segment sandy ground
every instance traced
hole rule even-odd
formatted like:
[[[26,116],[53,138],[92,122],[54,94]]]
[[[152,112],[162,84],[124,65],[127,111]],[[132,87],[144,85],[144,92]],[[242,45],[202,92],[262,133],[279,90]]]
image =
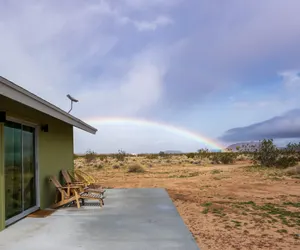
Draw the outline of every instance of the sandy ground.
[[[83,160],[75,160],[76,165],[94,175],[104,187],[113,188],[156,187],[166,188],[184,221],[194,236],[201,249],[300,249],[300,178],[284,176],[281,170],[269,169],[264,169],[249,167],[249,162],[242,162],[232,165],[217,165],[203,166],[181,162],[176,165],[175,162],[162,163],[157,160],[141,160],[146,169],[146,173],[127,173],[126,162],[118,169],[112,169],[113,164],[102,168],[101,164],[86,166]],[[140,159],[129,159],[134,162],[140,162]]]

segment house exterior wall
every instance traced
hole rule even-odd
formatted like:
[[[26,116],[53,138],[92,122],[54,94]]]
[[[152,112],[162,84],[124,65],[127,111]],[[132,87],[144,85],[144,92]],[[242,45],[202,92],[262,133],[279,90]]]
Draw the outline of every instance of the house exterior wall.
[[[7,98],[0,95],[0,111],[6,111],[7,116],[18,120],[28,122],[36,125],[36,132],[37,136],[36,145],[37,150],[36,155],[38,171],[38,201],[41,209],[46,208],[54,202],[56,190],[53,184],[49,180],[49,175],[56,175],[60,180],[60,169],[74,169],[73,158],[73,126],[65,123],[57,119]],[[0,230],[4,229],[5,221],[5,202],[4,153],[4,125],[0,123]],[[49,131],[45,132],[41,131],[41,124],[48,124]]]

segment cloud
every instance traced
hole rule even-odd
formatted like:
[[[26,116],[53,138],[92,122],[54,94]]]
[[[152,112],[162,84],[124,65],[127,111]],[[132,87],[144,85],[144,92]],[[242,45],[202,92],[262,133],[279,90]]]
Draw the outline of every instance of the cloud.
[[[111,77],[102,80],[101,77],[95,80],[95,83],[90,83],[91,88],[83,90],[82,93],[77,93],[78,99],[85,105],[76,107],[76,112],[79,114],[84,114],[84,118],[88,118],[90,116],[113,116],[124,115],[131,116],[135,115],[142,110],[155,106],[162,96],[162,88],[164,75],[167,68],[166,64],[161,57],[162,54],[160,50],[155,51],[150,49],[138,54],[127,62],[128,66],[128,72],[121,77],[115,78]],[[97,107],[97,109],[90,110],[86,110],[86,107]],[[101,84],[96,84],[101,81]]]
[[[272,118],[262,122],[253,124],[249,126],[242,127],[230,129],[231,130],[226,131],[224,135],[220,137],[221,140],[229,142],[245,141],[254,140],[259,140],[267,138],[277,139],[300,138],[300,109],[295,109],[290,111],[283,114],[283,115]]]
[[[71,1],[12,1],[0,1],[0,31],[2,35],[0,41],[0,74],[44,98],[65,110],[69,110],[69,102],[65,94],[70,94],[79,99],[79,103],[75,104],[72,114],[84,119],[96,116],[140,116],[144,118],[164,121],[169,120],[175,124],[185,126],[205,135],[213,136],[227,128],[247,125],[265,119],[255,109],[265,110],[270,116],[299,106],[298,92],[292,86],[298,87],[300,63],[300,53],[298,46],[300,39],[300,31],[296,24],[300,22],[299,9],[299,1],[292,0],[288,2],[270,0],[241,3],[237,0],[230,0],[220,4],[206,0],[192,0],[187,4],[181,0],[110,0],[88,1],[75,0]],[[111,148],[116,146],[119,138],[124,138],[117,132],[119,128],[112,129],[99,127],[100,134],[93,141],[80,136],[77,145],[88,145],[102,150],[112,141]],[[122,139],[133,147],[146,142],[152,145],[144,149],[157,148],[155,142],[143,136],[129,137],[135,132],[125,131],[127,139]],[[171,139],[156,131],[159,140],[165,141],[164,148],[172,148],[172,144],[176,138]],[[241,92],[249,89],[250,93],[245,99]],[[234,97],[231,104],[226,107],[229,95]],[[184,148],[194,148],[185,141]],[[105,130],[111,137],[104,137]],[[286,97],[293,101],[285,102]],[[103,142],[100,148],[99,141]]]
[[[264,86],[270,84],[269,78],[274,78],[279,71],[292,68],[299,69],[300,65],[299,59],[300,55],[297,45],[300,41],[300,31],[295,24],[300,22],[300,17],[297,11],[300,7],[300,2],[296,0],[291,0],[287,2],[270,0],[264,1],[250,1],[243,3],[237,0],[230,0],[223,4],[217,4],[213,1],[191,1],[189,7],[181,8],[177,16],[172,16],[177,25],[181,25],[180,30],[174,31],[173,37],[185,36],[189,38],[185,47],[173,61],[170,67],[170,72],[167,76],[167,89],[171,90],[165,102],[177,108],[195,105],[195,103],[203,103],[212,98],[216,98],[230,88],[236,87],[231,82],[237,82],[241,87]],[[185,19],[186,15],[192,18]]]
[[[164,7],[168,7],[168,8],[178,4],[183,0],[150,0],[152,1],[146,0],[119,0],[120,2],[125,3],[128,7],[133,9],[136,10],[143,10],[151,8]]]
[[[283,83],[286,88],[291,89],[299,88],[300,86],[300,71],[298,70],[290,70],[288,71],[284,71],[279,73],[279,76],[281,76],[283,80]]]
[[[162,87],[167,66],[164,49],[159,46],[150,45],[139,50],[132,49],[130,55],[126,56],[111,54],[122,37],[106,30],[109,26],[105,20],[116,19],[118,13],[123,16],[121,12],[117,11],[105,1],[101,1],[97,4],[83,4],[77,1],[77,5],[69,4],[57,5],[53,2],[28,2],[24,5],[12,1],[5,6],[6,12],[0,7],[0,32],[5,35],[0,39],[0,50],[1,56],[0,61],[1,75],[17,83],[66,110],[68,109],[69,104],[65,95],[70,93],[81,101],[74,107],[73,114],[82,117],[106,115],[134,115],[141,111],[156,105],[162,95]],[[165,24],[169,21],[160,16],[152,25],[150,21],[149,28]],[[63,10],[68,9],[67,13]],[[117,29],[117,26],[111,26]]]
[[[136,28],[140,31],[146,31],[150,30],[151,31],[155,31],[158,27],[163,26],[169,25],[169,24],[173,23],[172,19],[169,18],[164,16],[160,16],[155,19],[156,20],[150,21],[132,21]]]

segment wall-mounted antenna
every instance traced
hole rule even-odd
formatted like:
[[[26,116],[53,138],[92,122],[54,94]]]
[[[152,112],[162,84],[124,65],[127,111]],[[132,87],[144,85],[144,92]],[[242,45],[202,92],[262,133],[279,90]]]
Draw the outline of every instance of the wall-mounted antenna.
[[[73,107],[73,102],[78,102],[78,100],[74,98],[70,95],[68,93],[67,97],[70,99],[71,103],[71,107],[69,111],[67,112],[70,113]]]

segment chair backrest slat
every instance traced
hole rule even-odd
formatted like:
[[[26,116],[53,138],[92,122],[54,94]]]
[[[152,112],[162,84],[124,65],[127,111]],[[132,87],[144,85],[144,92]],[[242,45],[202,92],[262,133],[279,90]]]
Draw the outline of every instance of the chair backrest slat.
[[[65,193],[64,194],[66,198],[68,196],[64,189],[63,190],[62,186],[58,180],[56,176],[50,176],[49,178],[50,180],[61,193]]]
[[[63,177],[65,180],[67,184],[71,184],[72,182],[71,178],[70,177],[70,176],[66,170],[61,170],[61,172],[63,176]]]
[[[83,178],[90,183],[96,183],[95,179],[90,175],[85,172],[81,170],[76,170],[76,174],[77,174]]]

